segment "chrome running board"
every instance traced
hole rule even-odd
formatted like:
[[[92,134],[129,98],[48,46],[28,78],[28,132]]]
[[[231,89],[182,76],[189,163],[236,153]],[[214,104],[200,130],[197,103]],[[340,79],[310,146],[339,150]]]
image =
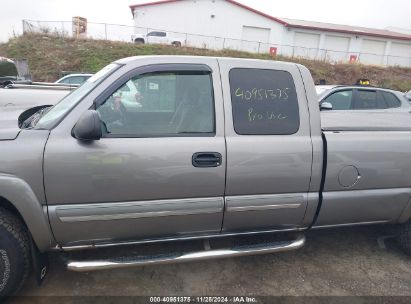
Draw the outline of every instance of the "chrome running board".
[[[205,248],[203,251],[184,253],[165,254],[153,256],[123,257],[103,260],[75,261],[68,261],[67,265],[67,269],[71,271],[84,272],[99,270],[124,268],[149,265],[166,264],[181,262],[186,262],[197,261],[216,258],[224,258],[233,257],[280,252],[294,250],[298,249],[305,245],[305,235],[299,235],[295,240],[287,241],[263,243],[259,244],[239,246],[233,247],[229,249],[211,249],[208,242],[205,242]]]

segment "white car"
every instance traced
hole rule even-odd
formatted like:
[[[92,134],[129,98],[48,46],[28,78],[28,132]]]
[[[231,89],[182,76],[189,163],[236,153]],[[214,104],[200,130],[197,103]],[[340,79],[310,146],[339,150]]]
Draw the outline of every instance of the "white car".
[[[138,111],[141,107],[142,109],[142,105],[139,101],[143,98],[137,88],[133,81],[129,80],[120,90],[119,88],[119,92],[112,96],[115,98],[119,98],[119,99],[123,105],[127,110],[128,111]]]
[[[132,35],[131,41],[137,44],[162,44],[171,45],[179,47],[183,45],[185,43],[184,39],[173,37],[168,33],[163,31],[153,31],[151,32],[150,32],[146,35],[138,34]]]
[[[411,112],[411,106],[405,97],[404,93],[397,91],[378,87],[354,85],[355,86],[333,85],[322,85],[316,86],[319,102],[322,110],[338,110],[342,111],[347,110],[360,110],[392,112]]]
[[[315,87],[317,95],[319,96],[323,94],[325,92],[331,90],[337,86],[338,85],[316,85]]]
[[[55,83],[65,84],[74,85],[80,85],[82,84],[94,74],[69,74],[57,80]]]

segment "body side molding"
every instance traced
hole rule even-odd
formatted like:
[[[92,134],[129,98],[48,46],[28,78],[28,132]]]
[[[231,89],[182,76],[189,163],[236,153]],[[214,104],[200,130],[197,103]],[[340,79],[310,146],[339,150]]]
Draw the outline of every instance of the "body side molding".
[[[226,197],[226,212],[250,211],[259,210],[287,209],[293,209],[298,208],[305,203],[306,199],[305,194],[300,194],[283,194],[263,195],[241,196],[230,196]]]
[[[176,216],[215,213],[222,212],[223,208],[223,198],[215,197],[217,198],[206,198],[184,199],[167,200],[145,201],[127,202],[107,203],[101,204],[61,205],[49,206],[51,213],[55,213],[61,222],[74,222],[93,221],[116,220],[127,219],[150,218],[170,216]]]

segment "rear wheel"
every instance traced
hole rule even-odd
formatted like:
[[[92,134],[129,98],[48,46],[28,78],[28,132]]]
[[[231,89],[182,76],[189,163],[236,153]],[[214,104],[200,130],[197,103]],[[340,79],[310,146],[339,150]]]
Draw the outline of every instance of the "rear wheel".
[[[400,228],[400,231],[398,235],[397,240],[401,248],[407,255],[411,255],[411,222],[407,222],[409,223],[402,224]]]
[[[135,44],[140,44],[138,45],[143,44],[145,43],[143,39],[137,39],[133,42],[135,42]]]
[[[12,213],[6,209],[0,208],[0,297],[11,295],[18,291],[24,283],[28,276],[30,271],[30,246],[28,233],[26,228],[22,222]]]
[[[176,47],[181,47],[182,44],[180,43],[182,42],[176,41],[171,44]]]

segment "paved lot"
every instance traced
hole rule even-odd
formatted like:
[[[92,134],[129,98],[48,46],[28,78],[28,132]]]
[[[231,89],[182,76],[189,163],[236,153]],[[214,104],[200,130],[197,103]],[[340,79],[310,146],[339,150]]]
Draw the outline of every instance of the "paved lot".
[[[37,287],[32,277],[19,294],[23,296],[48,296],[52,295],[65,296],[90,296],[179,295],[291,295],[295,296],[350,295],[404,295],[411,296],[411,258],[404,255],[391,240],[387,240],[385,249],[380,247],[376,239],[390,233],[384,225],[376,227],[363,227],[313,231],[309,233],[306,246],[298,251],[275,254],[169,265],[163,265],[117,270],[111,270],[87,273],[66,272],[62,263],[54,256],[48,277],[41,288]],[[37,298],[37,303],[50,302],[45,298]],[[23,299],[15,299],[11,302],[21,302]]]

